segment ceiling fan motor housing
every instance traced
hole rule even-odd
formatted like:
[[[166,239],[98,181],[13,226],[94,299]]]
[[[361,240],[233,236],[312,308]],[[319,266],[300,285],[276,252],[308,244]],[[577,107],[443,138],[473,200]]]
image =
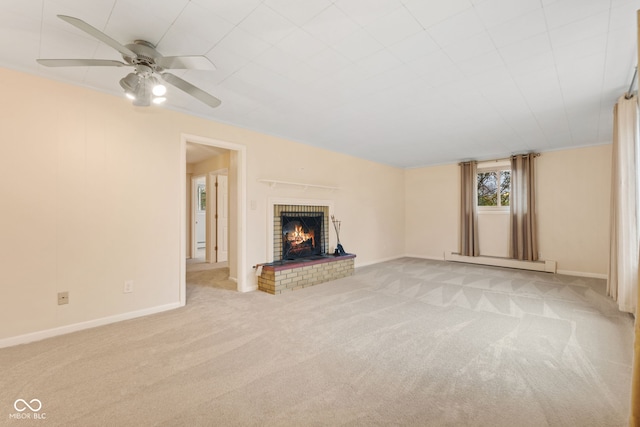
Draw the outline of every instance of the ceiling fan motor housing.
[[[156,50],[154,45],[144,40],[136,40],[135,42],[125,46],[136,54],[136,57],[131,57],[123,55],[124,60],[135,67],[137,73],[147,77],[155,72],[162,72],[163,68],[156,63],[156,59],[163,56]]]

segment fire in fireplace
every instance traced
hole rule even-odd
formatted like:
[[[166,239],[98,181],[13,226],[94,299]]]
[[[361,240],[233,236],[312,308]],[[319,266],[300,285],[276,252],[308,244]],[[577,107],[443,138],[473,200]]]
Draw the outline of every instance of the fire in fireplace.
[[[282,238],[282,260],[289,260],[319,255],[323,254],[322,239],[323,212],[281,212]]]

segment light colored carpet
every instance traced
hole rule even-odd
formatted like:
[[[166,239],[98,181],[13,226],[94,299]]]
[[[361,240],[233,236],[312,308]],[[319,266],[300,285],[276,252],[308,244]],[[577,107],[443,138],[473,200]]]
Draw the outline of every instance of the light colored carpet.
[[[229,268],[225,266],[213,265],[197,264],[193,266],[187,266],[186,279],[186,283],[190,285],[195,285],[208,286],[235,291],[237,288],[237,283],[229,279]]]
[[[604,296],[605,281],[539,273],[406,258],[357,269],[355,276],[276,296],[258,292],[243,294],[210,286],[188,285],[188,306],[177,310],[24,345],[0,350],[0,425],[44,425],[43,421],[9,420],[15,399],[40,399],[47,425],[269,426],[376,425],[457,426],[623,426],[627,423],[633,337],[633,319]]]

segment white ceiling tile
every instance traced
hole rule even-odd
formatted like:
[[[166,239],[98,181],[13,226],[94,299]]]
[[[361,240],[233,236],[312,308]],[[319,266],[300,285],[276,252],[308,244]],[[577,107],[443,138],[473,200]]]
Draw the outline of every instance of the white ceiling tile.
[[[479,17],[487,28],[491,28],[533,11],[541,9],[541,5],[539,0],[520,0],[516,1],[510,0],[485,0],[474,7]]]
[[[442,52],[436,52],[436,53],[420,58],[407,64],[410,69],[425,80],[426,83],[431,86],[437,86],[454,81],[462,77],[462,74],[456,65],[451,60],[451,59]]]
[[[423,27],[427,29],[434,25],[444,21],[461,13],[470,10],[473,6],[469,0],[451,0],[434,2],[421,0],[404,0],[405,6],[414,17],[420,22]]]
[[[401,7],[390,14],[377,19],[365,27],[366,31],[370,34],[377,40],[385,46],[389,46],[401,41],[417,33],[423,33],[423,28],[417,21],[405,8]]]
[[[269,49],[271,45],[252,35],[237,26],[229,33],[216,45],[232,53],[246,58],[251,59]]]
[[[220,16],[234,24],[239,24],[249,14],[259,6],[262,0],[218,0],[214,1],[206,0],[191,0],[191,1],[211,10]]]
[[[423,31],[415,34],[389,47],[388,50],[391,52],[402,61],[406,63],[440,50],[440,48],[427,33]]]
[[[560,87],[558,83],[551,80],[545,81],[541,79],[531,83],[527,82],[524,86],[521,81],[517,83],[528,105],[532,112],[537,116],[541,114],[551,115],[556,114],[564,114],[564,101]]]
[[[521,62],[540,55],[549,54],[552,52],[551,45],[547,33],[545,33],[501,47],[498,51],[504,60],[506,64],[513,64]]]
[[[562,0],[544,7],[545,14],[549,30],[552,30],[584,19],[604,12],[608,13],[610,6],[610,2],[605,0]]]
[[[374,76],[400,66],[402,63],[394,56],[389,52],[385,50],[377,52],[358,61],[356,63],[360,68],[364,70],[362,74],[363,78]]]
[[[111,12],[107,23],[103,30],[106,34],[124,44],[130,43],[136,40],[145,40],[157,45],[168,28],[176,17],[189,1],[187,0],[181,0],[174,2],[164,2],[161,4],[152,0],[130,1],[116,1]],[[140,19],[140,15],[145,17],[148,19]]]
[[[211,73],[209,79],[212,82],[218,83],[223,81],[226,78],[231,75],[244,66],[250,61],[246,58],[228,50],[219,45],[211,50],[206,56],[216,65],[216,70]]]
[[[254,64],[250,63],[224,81],[219,85],[224,89],[238,93],[260,105],[269,105],[282,102],[282,96],[287,93],[286,84],[286,79],[269,70]]]
[[[508,117],[508,122],[516,131],[520,137],[532,133],[537,135],[542,132],[540,125],[535,116],[531,113],[529,111],[527,106],[517,106],[518,109],[516,110],[518,114],[514,115],[507,112],[505,117]]]
[[[324,73],[331,73],[348,67],[352,62],[331,48],[327,48],[314,55],[305,62],[315,69]]]
[[[287,54],[276,47],[274,47],[263,54],[255,58],[254,62],[296,82],[306,84],[316,80],[321,77],[321,73],[310,66],[305,64],[301,61]]]
[[[552,52],[550,51],[544,53],[533,55],[526,59],[518,62],[508,63],[507,66],[512,76],[517,79],[520,78],[528,78],[528,76],[538,73],[542,71],[555,70],[555,59]]]
[[[353,20],[361,26],[365,26],[382,17],[388,15],[394,11],[402,8],[402,3],[398,0],[334,0],[335,5]]]
[[[577,60],[589,56],[600,55],[600,64],[604,64],[605,60],[608,38],[606,34],[602,34],[595,37],[582,40],[569,44],[558,46],[554,49],[554,53],[556,61],[559,65],[566,63],[573,63]]]
[[[350,60],[355,61],[370,55],[383,49],[382,44],[369,35],[365,30],[359,30],[331,45],[335,50]]]
[[[43,28],[44,34],[42,38],[42,45],[40,48],[42,58],[93,58],[97,48],[100,42],[65,23],[61,21],[64,26],[62,29],[56,21],[54,25],[47,25]],[[113,59],[120,60],[121,58],[118,52],[113,49],[110,48],[110,57],[104,59]],[[3,50],[5,45],[10,46],[16,43],[10,43],[10,39],[2,39],[1,45]]]
[[[410,94],[415,91],[415,85],[420,83],[416,75],[410,71],[403,67],[397,67],[358,83],[358,90],[362,93],[367,95],[367,99],[363,106],[365,110],[372,109],[380,111],[380,106],[384,105],[387,111],[391,109],[395,110],[407,107],[414,104],[413,96]],[[410,86],[412,89],[408,92],[402,92]]]
[[[551,111],[545,112],[535,113],[536,118],[542,129],[544,133],[548,136],[554,134],[559,134],[568,132],[570,129],[569,123],[566,115],[557,111]]]
[[[485,31],[485,27],[477,16],[474,9],[469,9],[447,19],[440,23],[432,26],[427,30],[431,37],[442,47],[471,37]]]
[[[165,55],[186,55],[205,54],[228,33],[233,29],[233,25],[213,12],[196,4],[191,2],[185,8],[179,16],[171,25],[156,47]],[[198,22],[201,25],[193,25]]]
[[[551,133],[545,133],[545,144],[544,148],[548,149],[552,149],[559,146],[569,148],[574,144],[571,132],[566,130],[565,132]]]
[[[478,55],[478,56],[460,61],[457,64],[459,68],[465,76],[473,76],[478,74],[482,74],[486,72],[491,72],[497,69],[501,70],[504,69],[504,62],[502,58],[496,50],[494,50]]]
[[[624,28],[635,28],[637,21],[637,10],[640,9],[640,2],[637,0],[619,0],[612,2],[610,14],[610,29],[612,30]]]
[[[500,84],[506,82],[512,81],[511,74],[505,65],[497,67],[493,67],[483,72],[474,73],[473,75],[466,75],[461,86],[462,86],[479,90],[482,88]]]
[[[487,29],[497,47],[505,46],[529,39],[535,36],[546,33],[547,29],[544,14],[542,10],[535,10],[494,27]]]
[[[86,7],[86,3],[80,2],[73,0],[50,0],[45,2],[19,2],[26,6],[33,5],[38,9],[42,6],[42,13],[45,19],[54,19],[56,15],[63,15],[72,16],[81,19],[102,31],[103,31],[114,6],[114,0],[92,2],[91,7]],[[65,22],[64,25],[70,25]],[[40,10],[35,13],[39,14]]]
[[[476,57],[483,54],[496,50],[495,46],[490,36],[485,32],[483,32],[474,36],[446,46],[442,50],[455,62],[457,62]]]
[[[551,41],[554,48],[567,44],[573,43],[600,35],[607,32],[609,28],[609,12],[603,12],[590,17],[549,31]]]
[[[583,103],[572,109],[568,109],[566,114],[567,120],[571,128],[583,127],[595,132],[598,128],[600,119],[600,110],[596,104],[596,106],[590,105],[586,105]]]
[[[275,44],[293,31],[295,27],[292,23],[266,6],[260,5],[238,25],[240,28],[268,43]]]
[[[344,13],[335,6],[331,6],[301,27],[312,35],[328,44],[333,44],[358,31],[360,27]]]
[[[307,0],[303,1],[295,0],[265,0],[264,4],[272,9],[279,14],[297,25],[302,25],[317,15],[322,11],[330,6],[332,2],[328,0]]]
[[[306,60],[327,48],[327,45],[323,42],[315,38],[305,31],[299,28],[297,28],[277,43],[276,46],[283,51],[301,60]]]
[[[570,103],[578,103],[583,104],[592,100],[594,96],[592,92],[585,91],[584,87],[591,87],[598,88],[602,86],[605,71],[603,66],[604,58],[600,55],[593,55],[593,56],[577,59],[573,61],[560,64],[557,67],[558,78],[563,92],[565,103],[568,107]]]

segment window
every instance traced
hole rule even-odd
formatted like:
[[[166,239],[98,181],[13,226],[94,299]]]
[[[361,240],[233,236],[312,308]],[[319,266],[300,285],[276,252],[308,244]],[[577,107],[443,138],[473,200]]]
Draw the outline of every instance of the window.
[[[206,188],[204,184],[198,184],[197,188],[198,206],[198,211],[203,213],[206,209]]]
[[[509,202],[511,178],[511,172],[509,168],[505,167],[496,167],[492,168],[486,168],[478,169],[477,178],[477,191],[478,197],[476,206],[489,209],[502,208],[503,210],[509,206]]]

